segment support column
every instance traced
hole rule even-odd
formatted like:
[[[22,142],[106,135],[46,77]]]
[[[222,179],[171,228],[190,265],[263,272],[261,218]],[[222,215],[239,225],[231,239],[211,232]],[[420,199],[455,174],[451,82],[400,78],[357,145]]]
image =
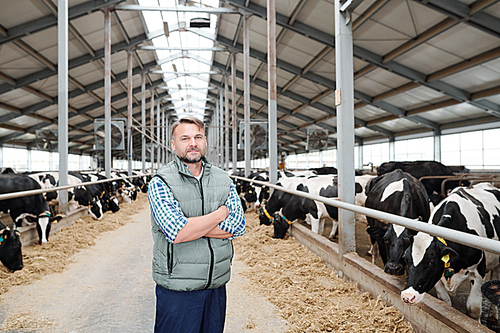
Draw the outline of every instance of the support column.
[[[438,162],[441,162],[441,132],[440,130],[438,131],[434,131],[434,160]]]
[[[236,58],[236,53],[233,52],[231,55],[231,65],[232,75],[231,73],[232,83],[231,87],[232,89],[232,154],[233,172],[235,173],[237,170],[237,129],[238,121],[237,117],[236,94],[237,89],[236,84],[236,70],[235,66]]]
[[[151,102],[150,109],[150,125],[151,145],[151,155],[150,153],[151,159],[150,158],[151,163],[151,171],[153,174],[155,169],[154,166],[154,160],[155,156],[154,151],[154,91],[152,88],[150,91],[151,95],[150,104]]]
[[[229,126],[230,122],[229,113],[229,96],[228,79],[227,75],[224,76],[225,84],[225,89],[224,93],[225,97],[225,123],[224,127],[225,139],[225,162],[224,167],[226,171],[229,171]]]
[[[59,0],[58,3],[58,141],[59,163],[59,186],[67,185],[68,176],[68,101],[69,81],[68,62],[69,58],[68,51],[68,0]],[[66,215],[68,209],[67,205],[68,201],[67,191],[63,190],[58,192],[59,198],[59,202],[60,212]]]
[[[132,176],[132,161],[133,155],[132,128],[132,91],[133,87],[132,76],[132,51],[128,49],[127,56],[127,112],[128,110],[127,117],[127,138],[128,160],[128,176]]]
[[[358,142],[358,168],[362,170],[363,168],[363,141],[359,141],[361,142]]]
[[[244,139],[245,159],[245,177],[249,177],[251,170],[251,156],[250,133],[250,63],[250,53],[249,30],[249,15],[244,15],[243,26],[243,42],[244,64]]]
[[[142,143],[142,154],[141,158],[142,162],[142,172],[145,173],[146,167],[146,135],[145,137],[146,129],[146,113],[145,80],[145,73],[141,73],[141,113],[142,127],[141,125],[142,131],[141,139]]]
[[[219,167],[223,169],[224,163],[224,149],[223,122],[223,118],[224,120],[223,111],[224,105],[223,94],[223,90],[221,87],[219,97],[219,108],[218,129],[217,133],[218,133],[220,145],[219,148]]]
[[[352,21],[351,14],[348,9],[341,11],[342,4],[339,0],[335,0],[335,46],[336,78],[337,89],[336,90],[337,122],[338,136],[337,140],[338,154],[338,162],[339,196],[343,202],[354,204],[355,189],[354,156],[354,101],[353,56]],[[343,254],[355,251],[355,233],[354,212],[341,209],[339,211],[339,260],[341,264],[339,268],[339,276],[343,278],[343,273],[342,262]]]
[[[214,111],[212,125],[213,123],[211,136],[214,143],[215,143],[214,148],[214,165],[219,166],[219,139],[217,135],[218,118],[219,114],[219,101],[217,98],[216,102],[216,106]]]
[[[164,145],[163,149],[162,150],[162,164],[164,165],[166,164],[166,160],[167,150],[168,143],[166,139],[166,129],[167,131],[166,124],[166,110],[167,109],[163,108],[162,115],[162,141]]]
[[[276,15],[275,0],[267,0],[267,11],[268,33],[268,134],[269,156],[269,175],[270,183],[276,184],[278,179],[277,175],[278,165],[277,132],[277,97],[276,64]],[[273,194],[273,189],[270,189],[270,194]]]
[[[390,161],[394,161],[395,159],[395,142],[394,138],[390,138],[389,141],[389,159]]]
[[[157,150],[157,159],[156,157],[157,163],[157,167],[159,170],[160,166],[160,157],[161,147],[162,141],[160,135],[160,126],[161,122],[160,113],[160,100],[158,100],[157,103],[157,117],[156,121],[157,145],[158,143]]]
[[[112,159],[111,142],[111,28],[110,9],[106,8],[104,11],[105,23],[105,39],[104,54],[105,58],[104,75],[104,100],[105,108],[104,112],[105,116],[105,174],[107,178],[111,178]]]

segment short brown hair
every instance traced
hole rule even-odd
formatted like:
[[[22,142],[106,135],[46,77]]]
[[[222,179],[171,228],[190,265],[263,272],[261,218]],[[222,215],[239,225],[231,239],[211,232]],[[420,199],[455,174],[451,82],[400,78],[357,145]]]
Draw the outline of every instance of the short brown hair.
[[[185,124],[187,123],[196,125],[205,132],[205,126],[204,122],[195,117],[190,116],[182,118],[173,123],[171,130],[171,134],[173,138],[173,134],[177,126],[178,126],[181,124]]]

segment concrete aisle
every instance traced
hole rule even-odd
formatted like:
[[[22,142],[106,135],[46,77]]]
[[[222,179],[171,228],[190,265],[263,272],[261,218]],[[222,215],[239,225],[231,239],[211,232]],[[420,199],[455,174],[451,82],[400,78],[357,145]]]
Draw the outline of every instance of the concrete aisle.
[[[116,230],[102,234],[96,241],[96,245],[77,254],[73,263],[61,273],[53,274],[30,285],[15,287],[0,298],[0,324],[8,316],[29,316],[32,322],[52,322],[39,332],[153,332],[155,306],[154,283],[151,277],[152,239],[150,231],[149,211],[147,207],[132,218],[138,223],[130,223]],[[232,280],[228,285],[228,309],[225,333],[248,332],[286,332],[286,321],[280,317],[277,309],[263,297],[247,290],[248,282],[241,274],[247,267],[236,257],[233,263],[234,268]]]

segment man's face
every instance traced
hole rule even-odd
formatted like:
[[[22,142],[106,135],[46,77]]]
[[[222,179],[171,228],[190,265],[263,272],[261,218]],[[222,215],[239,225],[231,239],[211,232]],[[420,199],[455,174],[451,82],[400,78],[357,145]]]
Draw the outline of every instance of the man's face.
[[[185,163],[197,163],[201,161],[202,157],[204,157],[206,153],[207,141],[203,129],[194,124],[188,123],[182,123],[176,127],[173,134],[173,139],[171,143],[172,150],[174,150],[181,161]]]

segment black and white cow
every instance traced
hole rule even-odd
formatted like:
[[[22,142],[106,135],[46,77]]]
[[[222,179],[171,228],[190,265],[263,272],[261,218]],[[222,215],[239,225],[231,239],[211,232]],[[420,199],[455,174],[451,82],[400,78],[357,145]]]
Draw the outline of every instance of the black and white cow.
[[[94,219],[98,220],[102,219],[103,214],[102,205],[98,199],[94,198],[84,185],[68,189],[68,210],[73,211],[81,206],[88,207],[88,212]],[[43,189],[50,189],[59,186],[59,172],[45,172],[41,173],[29,174],[28,176],[38,182]],[[78,173],[74,172],[70,172],[68,175],[67,185],[77,185],[83,182],[82,176]],[[51,196],[47,195],[47,198],[53,198],[50,202],[53,204],[57,204],[59,200],[57,191],[51,192]]]
[[[36,194],[28,196],[3,200],[0,200],[0,211],[10,215],[16,227],[21,227],[24,219],[30,222],[36,222],[37,231],[39,236],[39,244],[46,243],[51,229],[51,222],[58,221],[63,217],[59,216],[51,216],[49,209],[49,205],[42,194]],[[40,183],[25,175],[17,174],[0,174],[0,194],[41,189]]]
[[[400,170],[395,170],[373,179],[367,185],[365,191],[367,196],[365,204],[365,207],[413,219],[417,219],[423,221],[427,221],[430,216],[429,200],[425,188],[421,182],[411,175]],[[367,215],[368,231],[372,244],[377,243],[380,254],[385,266],[384,271],[392,275],[400,275],[404,274],[405,264],[403,260],[404,252],[411,242],[413,236],[416,232],[397,225],[387,224]],[[373,251],[372,260],[374,263],[377,256],[376,246]]]
[[[401,297],[404,302],[411,305],[415,305],[423,300],[426,292],[439,282],[443,283],[450,294],[456,293],[457,288],[468,278],[471,285],[470,293],[467,302],[468,315],[479,320],[481,316],[481,286],[484,282],[486,273],[493,270],[492,277],[497,273],[500,256],[420,232],[414,237],[413,244],[405,251],[405,258],[409,266],[408,280],[404,289],[401,293]],[[449,196],[438,205],[432,213],[429,222],[439,226],[491,239],[498,240],[500,231],[500,190],[487,183],[480,183],[471,188],[459,187],[453,190]]]
[[[271,225],[273,219],[273,215],[287,204],[291,199],[294,195],[279,190],[275,190],[271,196],[264,206],[259,209],[259,216],[260,224]],[[289,189],[297,190],[297,186],[304,182],[305,178],[303,177],[291,177],[287,178],[282,178],[276,185]]]
[[[287,229],[285,225],[296,219],[305,219],[311,226],[311,230],[321,235],[323,232],[325,220],[329,217],[333,220],[332,229],[328,238],[334,237],[337,232],[338,222],[338,208],[298,196],[294,196],[288,195],[291,197],[284,197],[284,204],[280,214],[274,214],[282,218],[274,218],[273,222],[276,238],[283,238]],[[319,196],[330,198],[334,198],[338,197],[338,187],[336,175],[321,175],[304,178],[297,177],[298,181],[296,188],[297,190],[307,192]],[[355,176],[355,204],[364,205],[364,200],[365,196],[363,183],[364,185],[372,176]]]
[[[20,232],[15,229],[12,230],[0,222],[0,262],[8,269],[12,272],[23,269],[23,261],[21,248],[22,248],[20,240]]]
[[[468,169],[464,167],[448,167],[437,161],[421,161],[399,162],[395,162],[394,161],[382,163],[378,168],[377,175],[379,176],[392,171],[398,169],[410,174],[418,179],[425,176],[454,176],[454,172],[459,171],[463,173],[469,173]],[[441,193],[441,186],[443,179],[436,178],[434,179],[426,179],[422,180],[428,195],[434,206],[444,199]],[[446,183],[446,191],[450,190],[458,186],[469,186],[469,181],[451,181]]]
[[[97,183],[99,184],[86,185],[86,189],[90,192],[92,197],[96,200],[100,200],[102,206],[103,212],[109,211],[116,212],[120,209],[118,201],[116,197],[110,195],[108,188],[107,183]],[[99,174],[93,173],[82,173],[81,176],[84,182],[95,182],[95,181],[107,179],[107,178]]]
[[[275,238],[284,238],[285,224],[289,224],[296,219],[307,220],[311,225],[311,230],[317,234],[322,235],[326,218],[330,217],[334,220],[331,232],[329,237],[333,237],[337,230],[338,208],[319,202],[299,196],[293,195],[282,209],[280,213],[275,213],[273,224],[275,231]],[[297,186],[297,190],[309,193],[313,195],[331,198],[338,197],[338,188],[336,176],[330,175],[322,175],[320,176],[310,177],[306,179],[302,183]]]

